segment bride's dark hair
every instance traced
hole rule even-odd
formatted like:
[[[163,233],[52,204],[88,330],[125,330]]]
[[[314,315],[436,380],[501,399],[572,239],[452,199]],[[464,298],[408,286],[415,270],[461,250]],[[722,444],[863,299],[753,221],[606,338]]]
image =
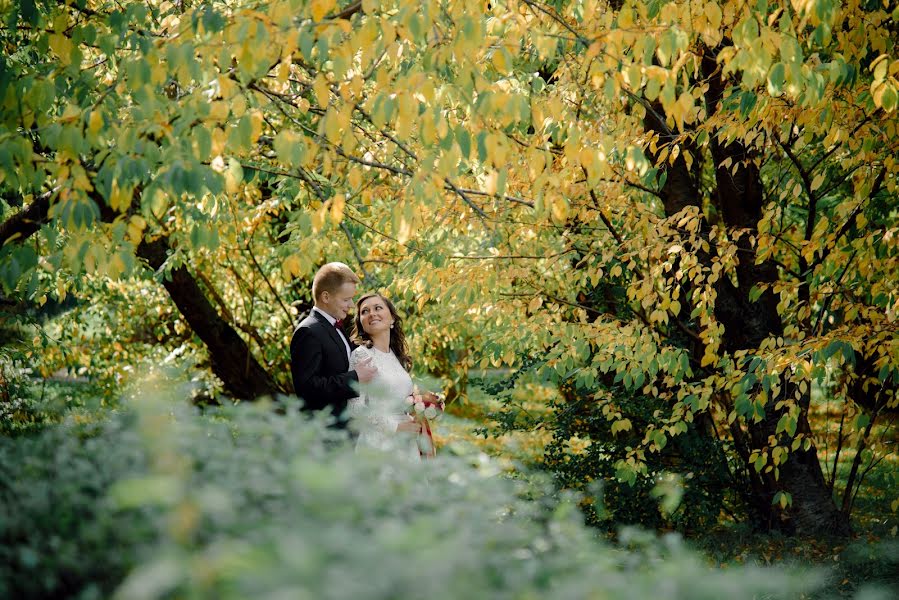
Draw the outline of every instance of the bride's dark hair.
[[[357,301],[353,325],[352,336],[354,343],[371,349],[373,342],[369,335],[365,332],[361,322],[361,306],[365,301],[376,297],[381,299],[387,307],[394,321],[390,337],[390,348],[400,363],[407,371],[411,369],[412,363],[402,325],[402,320],[392,302],[382,294],[375,292],[365,294]]]

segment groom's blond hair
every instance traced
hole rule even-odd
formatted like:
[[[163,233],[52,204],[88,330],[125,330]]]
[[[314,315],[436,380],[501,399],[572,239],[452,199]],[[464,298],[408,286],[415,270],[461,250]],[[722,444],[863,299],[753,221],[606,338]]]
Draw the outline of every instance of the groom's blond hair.
[[[360,280],[348,265],[340,262],[332,262],[322,266],[318,271],[314,277],[312,287],[313,300],[318,300],[323,292],[335,293],[344,283],[352,283],[359,284]]]

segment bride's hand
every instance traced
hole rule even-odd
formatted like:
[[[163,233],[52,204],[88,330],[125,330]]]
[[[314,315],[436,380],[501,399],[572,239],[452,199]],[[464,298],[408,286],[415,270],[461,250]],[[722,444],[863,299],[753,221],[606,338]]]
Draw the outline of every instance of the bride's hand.
[[[396,431],[399,432],[405,432],[419,434],[421,433],[421,424],[409,415],[409,419],[405,421],[401,421],[397,424]]]

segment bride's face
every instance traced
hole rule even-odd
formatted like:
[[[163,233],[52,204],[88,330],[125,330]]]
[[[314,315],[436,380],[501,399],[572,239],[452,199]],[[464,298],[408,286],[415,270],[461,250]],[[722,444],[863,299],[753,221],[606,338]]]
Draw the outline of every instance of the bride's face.
[[[364,331],[370,336],[382,331],[389,330],[394,321],[389,309],[382,298],[375,296],[364,301],[361,305],[359,311],[360,320]]]

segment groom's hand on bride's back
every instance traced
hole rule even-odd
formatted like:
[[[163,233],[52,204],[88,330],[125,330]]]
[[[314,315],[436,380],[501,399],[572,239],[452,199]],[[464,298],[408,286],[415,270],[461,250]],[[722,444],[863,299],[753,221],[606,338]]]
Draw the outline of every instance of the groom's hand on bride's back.
[[[357,364],[355,370],[360,383],[368,383],[375,377],[378,371],[376,366],[372,364],[371,359],[370,358]]]

